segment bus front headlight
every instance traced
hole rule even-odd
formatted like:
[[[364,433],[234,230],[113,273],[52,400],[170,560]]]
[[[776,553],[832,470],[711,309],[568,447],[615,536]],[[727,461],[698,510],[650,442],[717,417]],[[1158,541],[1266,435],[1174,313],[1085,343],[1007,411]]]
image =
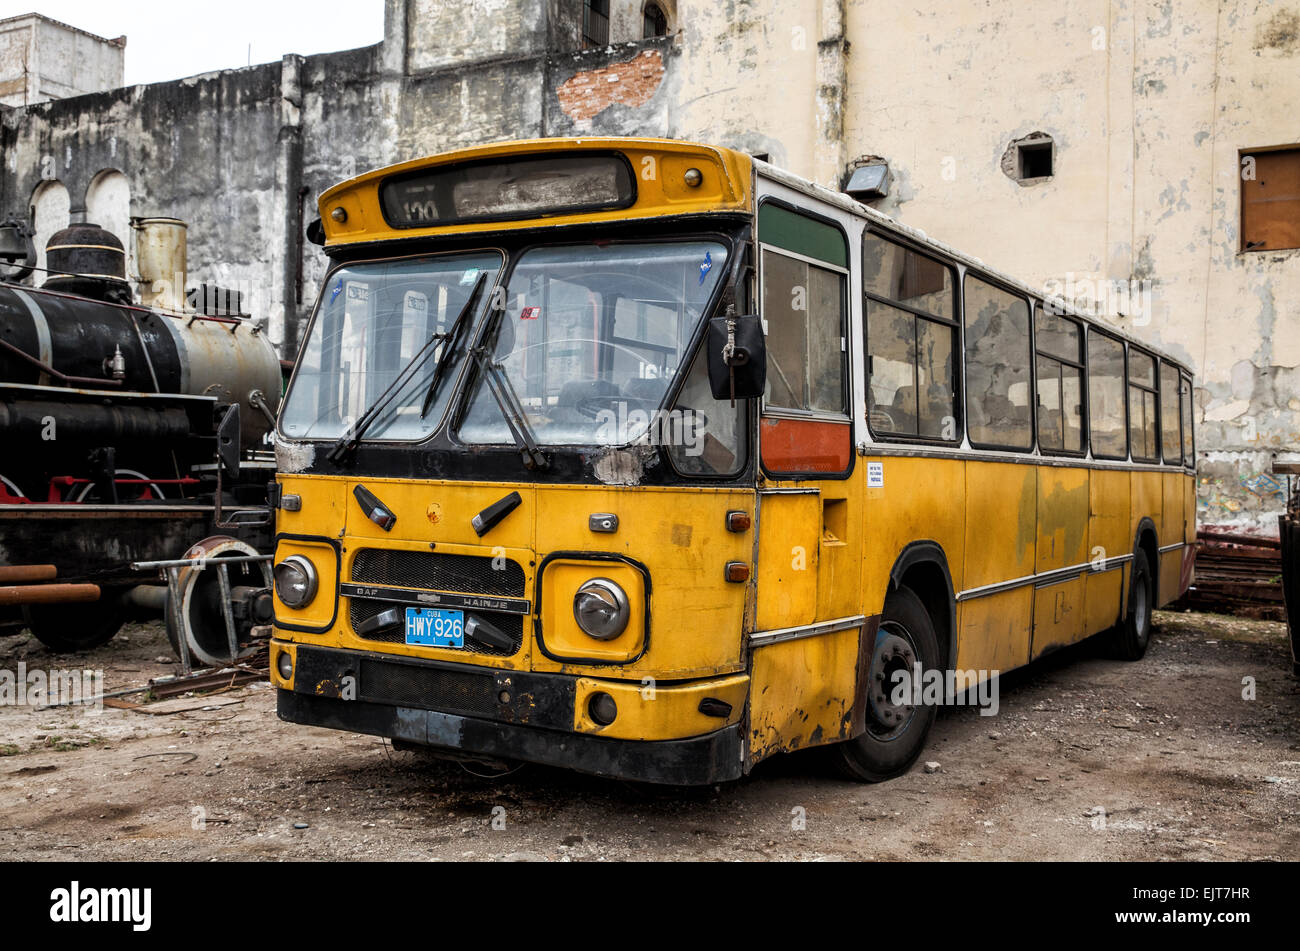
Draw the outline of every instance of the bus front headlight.
[[[273,570],[275,589],[282,603],[293,609],[300,609],[309,605],[316,595],[319,583],[316,569],[310,560],[300,555],[293,555],[276,565]]]
[[[627,627],[630,615],[629,601],[624,590],[614,581],[604,578],[598,578],[584,583],[574,596],[574,617],[581,630],[592,638],[603,641],[610,641],[620,636]]]

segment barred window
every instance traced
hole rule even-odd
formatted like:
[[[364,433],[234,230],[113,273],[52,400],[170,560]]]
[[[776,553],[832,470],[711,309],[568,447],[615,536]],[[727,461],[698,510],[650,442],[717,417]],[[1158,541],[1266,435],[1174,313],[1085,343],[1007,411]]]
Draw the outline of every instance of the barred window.
[[[591,48],[607,46],[609,38],[610,0],[584,0],[583,13],[583,48]]]
[[[647,39],[666,36],[668,32],[667,16],[657,3],[647,3],[644,9],[643,18],[643,38]]]

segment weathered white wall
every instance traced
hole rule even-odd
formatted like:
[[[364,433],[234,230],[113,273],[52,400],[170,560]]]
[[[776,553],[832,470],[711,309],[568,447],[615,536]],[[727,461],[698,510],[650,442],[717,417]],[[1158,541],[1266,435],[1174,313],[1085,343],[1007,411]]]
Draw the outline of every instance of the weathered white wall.
[[[1032,4],[908,4],[859,0],[848,3],[849,75],[845,137],[848,156],[879,155],[890,160],[895,188],[881,208],[1036,285],[1068,281],[1147,282],[1151,295],[1149,311],[1115,321],[1191,363],[1199,375],[1196,398],[1202,465],[1201,517],[1266,529],[1282,506],[1279,482],[1269,475],[1273,451],[1300,449],[1300,309],[1289,303],[1300,294],[1300,252],[1241,253],[1237,150],[1300,142],[1300,4],[1292,0],[1182,0],[1085,0]],[[1056,175],[1049,181],[1023,188],[1000,171],[1001,156],[1013,140],[1041,130],[1056,140]]]
[[[0,19],[0,104],[19,106],[116,88],[123,84],[125,38],[108,40],[35,14]]]

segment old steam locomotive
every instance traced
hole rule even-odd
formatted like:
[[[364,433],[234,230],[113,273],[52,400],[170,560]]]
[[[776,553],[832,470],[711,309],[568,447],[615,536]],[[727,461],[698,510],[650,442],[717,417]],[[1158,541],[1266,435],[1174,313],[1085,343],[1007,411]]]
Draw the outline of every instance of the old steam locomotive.
[[[132,293],[122,241],[95,224],[75,224],[49,239],[44,282],[34,287],[34,249],[26,223],[12,218],[0,225],[0,562],[0,635],[27,628],[48,647],[64,652],[104,644],[132,615],[164,612],[174,649],[186,660],[209,666],[243,657],[250,629],[270,620],[269,571],[259,552],[269,552],[273,527],[267,496],[275,465],[265,443],[282,391],[282,370],[277,355],[257,324],[221,299],[190,302],[184,298],[185,224],[173,219],[135,219],[136,259],[141,295]],[[219,572],[205,569],[221,558],[229,561]]]

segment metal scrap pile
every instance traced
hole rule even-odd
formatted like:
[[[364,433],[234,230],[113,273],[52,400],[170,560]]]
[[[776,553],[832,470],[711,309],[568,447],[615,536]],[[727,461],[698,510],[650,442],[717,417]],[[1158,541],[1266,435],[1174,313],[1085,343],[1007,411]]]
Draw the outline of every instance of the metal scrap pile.
[[[1186,608],[1279,621],[1286,621],[1282,581],[1282,564],[1280,542],[1274,539],[1202,530],[1198,535],[1195,584],[1174,608]]]

